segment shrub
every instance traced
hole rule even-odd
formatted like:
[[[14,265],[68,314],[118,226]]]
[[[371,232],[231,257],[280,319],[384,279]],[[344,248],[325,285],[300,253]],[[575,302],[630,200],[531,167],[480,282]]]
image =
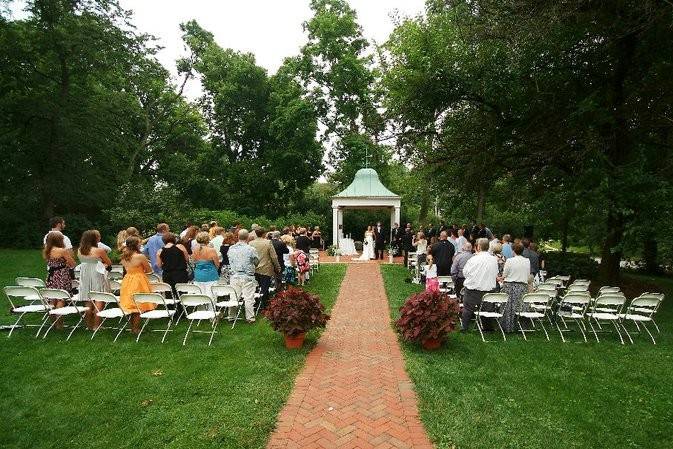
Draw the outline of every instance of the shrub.
[[[459,315],[459,306],[457,301],[449,298],[447,294],[436,292],[423,292],[413,295],[408,298],[400,309],[401,315],[397,321],[396,325],[404,340],[414,342],[421,342],[427,339],[433,339],[442,340],[451,332],[455,330]]]
[[[543,254],[545,262],[545,268],[547,272],[547,277],[558,275],[568,275],[575,279],[579,278],[594,279],[598,273],[598,263],[588,255],[584,254],[553,252],[548,252]]]
[[[287,290],[277,294],[270,303],[263,313],[265,317],[269,320],[273,329],[288,336],[293,337],[310,330],[314,328],[320,328],[325,326],[330,316],[324,313],[324,307],[321,303],[319,297],[297,287],[290,287]]]

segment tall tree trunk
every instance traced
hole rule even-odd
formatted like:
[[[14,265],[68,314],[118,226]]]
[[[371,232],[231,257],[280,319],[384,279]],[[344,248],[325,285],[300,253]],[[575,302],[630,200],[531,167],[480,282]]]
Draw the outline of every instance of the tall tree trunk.
[[[479,186],[477,200],[476,223],[484,223],[484,214],[486,199],[486,188],[482,182]]]
[[[658,262],[658,246],[657,241],[653,236],[649,236],[644,239],[643,256],[643,260],[644,258],[646,272],[652,274],[656,274],[660,272],[660,268]]]
[[[566,214],[561,220],[561,250],[563,254],[567,253],[568,243],[569,218],[568,218]]]
[[[622,213],[609,211],[607,221],[607,234],[603,245],[601,259],[601,276],[603,281],[608,285],[618,285],[620,280],[620,264],[623,253],[621,246],[623,235],[623,230],[624,222]]]

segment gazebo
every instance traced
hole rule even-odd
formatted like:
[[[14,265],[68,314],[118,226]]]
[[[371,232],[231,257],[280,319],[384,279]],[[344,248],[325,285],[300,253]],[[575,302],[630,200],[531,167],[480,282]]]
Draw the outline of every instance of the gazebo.
[[[392,240],[392,229],[394,222],[399,224],[400,216],[401,199],[400,196],[392,192],[383,185],[379,179],[378,173],[374,169],[368,168],[358,170],[351,184],[345,189],[336,195],[332,197],[333,225],[333,244],[339,247],[339,240],[343,238],[343,211],[346,209],[390,209],[390,227],[391,237],[389,241]]]

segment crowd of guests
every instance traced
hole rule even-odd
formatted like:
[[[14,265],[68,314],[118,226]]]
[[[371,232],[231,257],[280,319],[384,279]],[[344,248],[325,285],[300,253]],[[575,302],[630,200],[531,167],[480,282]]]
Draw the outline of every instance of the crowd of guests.
[[[410,253],[416,253],[416,268],[425,279],[426,291],[438,291],[439,287],[438,276],[452,276],[456,292],[463,303],[463,310],[461,318],[461,329],[467,331],[470,321],[481,304],[484,294],[491,292],[503,292],[508,294],[509,300],[503,312],[502,326],[505,332],[516,332],[515,312],[520,309],[523,295],[532,290],[534,282],[544,268],[544,259],[537,249],[537,245],[528,238],[512,240],[511,235],[506,234],[499,238],[487,227],[483,224],[470,227],[447,226],[443,224],[436,230],[431,223],[427,229],[414,231],[410,223],[403,230],[396,224],[393,230],[393,245],[404,254],[404,265],[408,266]]]
[[[267,231],[257,224],[252,224],[250,232],[237,223],[227,230],[214,221],[199,227],[189,224],[178,234],[172,233],[167,223],[158,224],[154,235],[144,239],[136,228],[130,227],[119,232],[117,236],[117,249],[120,253],[124,276],[120,291],[120,306],[131,318],[131,328],[134,333],[140,332],[140,313],[153,309],[153,304],[136,304],[133,299],[134,293],[148,293],[152,291],[147,274],[154,273],[172,288],[173,294],[177,298],[176,284],[191,282],[199,286],[203,293],[212,296],[211,286],[219,282],[231,284],[244,300],[246,322],[255,323],[255,310],[263,310],[268,302],[271,285],[279,289],[286,285],[303,284],[307,281],[310,270],[310,250],[324,246],[319,226],[310,231],[308,227],[291,226],[278,230],[273,226]],[[54,217],[50,222],[50,230],[44,237],[44,255],[48,269],[46,287],[66,290],[73,295],[74,270],[79,260],[79,283],[76,291],[80,301],[87,302],[90,292],[111,292],[107,272],[111,270],[110,247],[101,242],[101,233],[96,230],[84,231],[75,255],[70,239],[65,234],[66,223],[62,217]],[[104,307],[104,303],[90,302],[86,316],[87,328],[94,330],[101,324],[96,312]],[[237,308],[229,308],[228,318],[233,320]],[[52,306],[64,307],[63,301],[58,301]],[[259,287],[261,297],[256,301],[255,294]],[[64,325],[58,320],[54,326],[60,328]]]

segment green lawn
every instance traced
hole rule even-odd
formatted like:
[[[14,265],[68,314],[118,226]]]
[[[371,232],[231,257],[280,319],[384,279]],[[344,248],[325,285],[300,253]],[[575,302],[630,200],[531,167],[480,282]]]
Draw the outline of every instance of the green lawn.
[[[661,331],[655,347],[646,335],[638,336],[635,345],[622,346],[616,336],[603,335],[600,345],[594,340],[587,344],[578,336],[571,335],[573,342],[563,344],[556,331],[550,333],[551,341],[538,337],[526,342],[518,335],[513,335],[505,342],[482,343],[477,332],[451,335],[443,348],[435,352],[425,352],[414,345],[402,344],[406,365],[420,399],[421,418],[437,448],[655,448],[670,449],[673,445],[673,328],[670,323],[673,316],[673,280],[640,276],[629,280],[658,284],[667,295],[658,319]],[[421,289],[418,285],[405,283],[406,271],[400,266],[381,266],[393,317],[397,319],[399,307],[410,294]],[[490,337],[497,340],[499,334]]]
[[[79,331],[66,343],[63,334],[53,330],[45,341],[33,338],[35,328],[19,329],[7,340],[5,330],[0,335],[0,411],[0,448],[263,448],[310,347],[314,345],[319,333],[314,331],[307,338],[307,347],[300,351],[287,351],[280,336],[262,319],[254,325],[238,324],[234,330],[222,325],[210,348],[205,334],[195,334],[184,348],[181,344],[186,326],[181,323],[162,346],[160,333],[145,333],[138,344],[127,333],[114,344],[112,331],[101,331],[92,342],[89,332]],[[11,285],[16,275],[44,276],[44,265],[38,251],[0,250],[0,285]],[[345,270],[345,265],[324,265],[307,288],[320,295],[328,309],[333,305]],[[0,324],[12,322],[4,305],[0,311]]]

